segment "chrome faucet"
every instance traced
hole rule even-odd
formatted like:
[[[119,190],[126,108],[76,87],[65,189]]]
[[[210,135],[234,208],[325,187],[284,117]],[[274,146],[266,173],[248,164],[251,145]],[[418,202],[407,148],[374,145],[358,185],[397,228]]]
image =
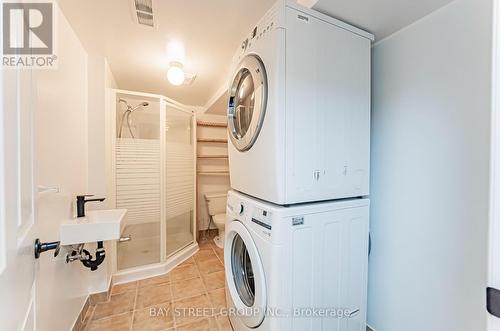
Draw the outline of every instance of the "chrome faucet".
[[[80,195],[76,197],[77,201],[77,217],[84,217],[85,215],[85,203],[90,202],[100,201],[101,202],[105,200],[105,198],[87,199],[85,198],[87,197],[91,197],[94,195]]]

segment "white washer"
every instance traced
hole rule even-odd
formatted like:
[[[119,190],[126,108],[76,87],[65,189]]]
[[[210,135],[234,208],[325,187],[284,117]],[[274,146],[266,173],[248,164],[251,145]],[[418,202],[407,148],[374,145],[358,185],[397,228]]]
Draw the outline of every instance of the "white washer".
[[[233,60],[233,74],[229,88],[228,123],[230,174],[232,188],[255,197],[279,204],[290,204],[369,195],[370,81],[370,48],[373,35],[337,20],[296,4],[279,1],[267,13],[244,40]]]
[[[284,331],[295,330],[308,331],[335,330],[364,331],[366,327],[367,268],[368,258],[368,227],[369,199],[349,199],[332,202],[314,203],[287,207],[279,206],[256,199],[231,190],[228,195],[226,234],[224,252],[226,279],[226,295],[229,317],[235,331],[257,330],[262,331]],[[329,316],[317,317],[320,312]],[[345,315],[333,318],[332,314]]]

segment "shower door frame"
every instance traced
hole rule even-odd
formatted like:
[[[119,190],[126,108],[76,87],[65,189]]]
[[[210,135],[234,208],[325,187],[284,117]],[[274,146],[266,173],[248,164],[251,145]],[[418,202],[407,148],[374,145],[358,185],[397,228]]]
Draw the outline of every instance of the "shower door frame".
[[[162,208],[163,213],[162,220],[165,219],[162,223],[163,228],[161,229],[162,233],[165,237],[165,240],[161,240],[161,245],[163,245],[161,254],[165,257],[162,261],[164,261],[191,244],[196,243],[197,221],[197,200],[196,202],[197,196],[196,190],[197,184],[197,175],[196,171],[197,167],[196,161],[197,163],[196,126],[196,112],[195,110],[172,99],[162,96],[161,103],[164,116],[161,120],[163,128],[160,127],[164,138],[162,139],[160,147],[164,153],[161,153],[161,161],[163,172],[162,177],[164,181],[162,184],[164,188],[162,202],[166,204],[166,191],[168,188],[166,184],[166,173],[167,169],[166,158],[166,146],[167,140],[165,136],[166,128],[167,108],[171,107],[178,111],[183,112],[191,116],[191,137],[193,153],[193,201],[193,216],[191,222],[192,230],[193,230],[191,242],[176,250],[168,255],[166,253],[167,248],[166,245],[167,227],[166,216],[166,207]]]
[[[106,107],[105,112],[106,128],[105,137],[106,153],[105,157],[107,186],[107,199],[111,208],[116,208],[116,137],[117,131],[116,122],[117,104],[116,99],[118,94],[123,94],[141,98],[156,99],[160,104],[160,197],[160,262],[122,269],[118,269],[117,261],[118,251],[118,246],[116,241],[111,242],[108,249],[113,257],[111,265],[112,274],[124,272],[129,273],[135,270],[139,271],[147,267],[152,267],[151,272],[156,273],[156,267],[169,267],[169,258],[172,257],[176,261],[183,258],[182,254],[175,256],[192,245],[197,249],[196,232],[196,178],[196,147],[196,113],[194,109],[162,95],[139,92],[127,90],[106,88]],[[167,107],[173,107],[177,110],[185,113],[191,115],[191,132],[193,144],[193,214],[192,224],[193,234],[192,241],[169,255],[166,254],[166,241],[167,237],[166,228],[166,158],[166,123]]]

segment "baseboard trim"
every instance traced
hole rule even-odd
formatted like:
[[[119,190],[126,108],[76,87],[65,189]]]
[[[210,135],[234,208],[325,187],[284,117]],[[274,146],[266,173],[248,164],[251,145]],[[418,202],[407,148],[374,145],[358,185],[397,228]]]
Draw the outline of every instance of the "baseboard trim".
[[[89,312],[91,308],[91,302],[90,295],[88,295],[81,310],[77,317],[71,330],[74,331],[81,331],[85,329],[87,321],[88,321],[86,317]]]
[[[93,293],[88,295],[82,308],[72,328],[72,331],[80,331],[84,330],[87,324],[90,314],[90,310],[94,308],[97,303],[104,302],[108,301],[110,297],[113,284],[112,277],[108,284],[107,291],[97,293]]]

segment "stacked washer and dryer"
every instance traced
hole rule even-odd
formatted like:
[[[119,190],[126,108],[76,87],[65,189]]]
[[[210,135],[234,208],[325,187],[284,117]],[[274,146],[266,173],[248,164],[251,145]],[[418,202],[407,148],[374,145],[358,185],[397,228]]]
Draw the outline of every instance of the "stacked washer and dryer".
[[[230,178],[232,190],[228,194],[224,254],[226,277],[226,294],[231,324],[236,331],[252,330],[271,331],[366,330],[367,271],[369,243],[369,199],[370,95],[370,49],[373,35],[345,23],[291,2],[280,0],[266,14],[252,30],[235,56],[229,93],[228,120]]]

